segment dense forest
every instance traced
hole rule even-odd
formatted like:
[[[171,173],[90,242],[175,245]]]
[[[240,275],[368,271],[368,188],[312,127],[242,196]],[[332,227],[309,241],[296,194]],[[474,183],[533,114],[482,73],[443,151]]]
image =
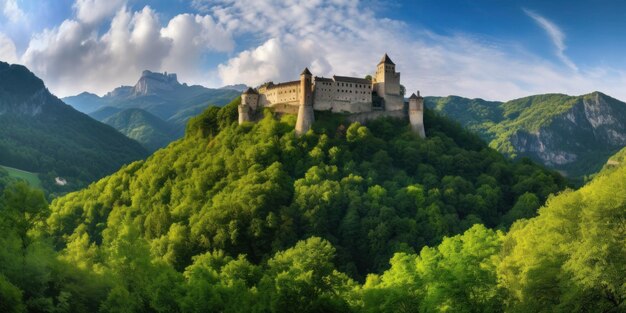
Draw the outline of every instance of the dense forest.
[[[139,143],[124,136],[111,127],[98,122],[66,105],[47,90],[42,80],[38,78],[24,66],[0,62],[0,164],[40,174],[43,187],[49,192],[63,193],[81,188],[98,179],[114,172],[122,165],[145,157],[149,154]],[[55,177],[65,178],[68,184],[64,186],[55,185]]]
[[[526,160],[509,161],[458,126],[430,111],[426,111],[427,140],[414,135],[405,122],[383,119],[363,125],[346,123],[342,115],[320,114],[314,128],[302,137],[294,136],[294,116],[268,117],[256,124],[235,124],[237,100],[223,108],[210,108],[189,122],[186,136],[146,160],[135,162],[83,190],[47,203],[43,194],[21,183],[6,183],[0,197],[0,312],[499,312],[620,312],[625,310],[626,211],[626,167],[612,166],[579,191],[566,190],[563,178]]]
[[[579,96],[572,96],[561,94],[543,94],[530,96],[505,102],[487,101],[480,99],[469,99],[455,96],[441,97],[425,97],[426,106],[451,118],[466,128],[477,133],[493,148],[510,157],[528,157],[539,163],[565,174],[578,184],[599,171],[608,158],[626,145],[626,123],[621,122],[626,118],[626,103],[599,92],[595,92]]]

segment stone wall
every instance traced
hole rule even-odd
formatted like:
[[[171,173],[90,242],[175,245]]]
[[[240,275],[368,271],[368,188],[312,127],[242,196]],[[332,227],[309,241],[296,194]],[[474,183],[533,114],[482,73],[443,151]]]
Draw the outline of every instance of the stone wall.
[[[269,108],[271,108],[273,112],[277,113],[286,114],[298,114],[299,106],[298,104],[297,104],[278,103],[280,104],[274,104],[269,106]]]
[[[362,83],[337,81],[331,80],[325,80],[323,81],[316,81],[314,91],[314,106],[315,110],[332,110],[334,112],[347,112],[352,113],[359,112],[372,111],[371,101],[372,97],[371,83],[366,84]]]
[[[260,88],[258,92],[262,94],[260,105],[263,107],[269,107],[275,104],[283,103],[290,104],[299,104],[300,86],[300,81],[295,81],[291,82],[280,84],[265,88]]]

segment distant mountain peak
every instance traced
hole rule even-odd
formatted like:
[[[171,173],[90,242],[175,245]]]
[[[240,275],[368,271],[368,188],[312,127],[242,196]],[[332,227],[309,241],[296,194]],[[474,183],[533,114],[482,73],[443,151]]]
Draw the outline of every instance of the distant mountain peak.
[[[157,94],[164,91],[166,92],[171,91],[182,85],[177,81],[177,75],[173,73],[169,73],[165,72],[163,73],[153,72],[148,70],[144,70],[138,82],[133,88],[132,96],[144,96],[146,95]]]
[[[232,85],[227,85],[219,88],[219,89],[234,90],[242,92],[246,90],[248,87],[247,85],[243,84],[236,84]]]

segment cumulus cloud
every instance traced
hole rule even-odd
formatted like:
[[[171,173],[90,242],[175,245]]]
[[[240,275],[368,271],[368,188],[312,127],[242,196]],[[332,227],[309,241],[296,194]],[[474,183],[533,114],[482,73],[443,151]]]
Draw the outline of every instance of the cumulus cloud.
[[[177,72],[184,81],[203,83],[208,80],[206,71],[199,66],[203,54],[209,51],[227,52],[233,49],[234,41],[224,28],[216,24],[211,16],[205,16],[184,14],[173,17],[165,27],[160,20],[158,13],[147,6],[135,13],[123,5],[114,15],[105,33],[99,34],[100,24],[87,22],[79,18],[66,20],[56,28],[46,30],[34,36],[22,57],[23,62],[44,79],[52,91],[61,96],[75,94],[86,90],[101,94],[123,84],[133,84],[144,70]]]
[[[10,63],[14,63],[18,62],[17,52],[16,51],[16,47],[12,40],[4,34],[0,32],[0,61]]]
[[[261,41],[258,45],[242,51],[218,67],[218,73],[225,84],[242,83],[256,85],[267,80],[280,81],[297,79],[297,73],[303,66],[310,66],[314,75],[346,75],[363,76],[372,72],[383,53],[388,52],[402,74],[402,82],[410,91],[420,89],[427,95],[442,95],[455,94],[464,96],[503,100],[539,93],[556,92],[579,94],[600,89],[626,99],[626,94],[620,86],[626,83],[624,72],[599,69],[579,70],[565,55],[564,35],[555,24],[536,15],[537,20],[550,35],[557,48],[557,55],[569,68],[564,69],[523,49],[512,42],[491,42],[463,34],[444,36],[435,34],[423,29],[413,29],[401,22],[377,16],[374,11],[358,1],[299,1],[285,2],[273,0],[212,0],[201,2],[211,4],[210,10],[217,20],[235,34],[251,34]]]
[[[77,0],[75,8],[76,16],[53,28],[34,35],[23,55],[17,57],[44,79],[52,91],[62,96],[78,93],[85,90],[102,94],[122,84],[133,84],[143,69],[178,73],[182,81],[211,85],[243,83],[254,85],[271,80],[276,82],[296,79],[306,65],[317,76],[344,75],[361,77],[373,73],[382,54],[388,52],[402,74],[402,82],[409,91],[421,90],[424,95],[455,95],[502,100],[539,93],[554,92],[577,94],[600,90],[626,100],[626,73],[614,69],[585,67],[576,71],[573,62],[566,67],[536,55],[512,42],[495,42],[466,34],[440,35],[377,15],[374,9],[357,0],[311,0],[307,1],[251,0],[197,0],[191,4],[202,14],[180,14],[162,22],[159,13],[147,7],[135,12],[116,0],[117,10],[96,18],[80,17],[79,5],[98,5],[96,0]],[[563,60],[570,60],[565,57],[564,34],[552,22],[544,23]],[[225,61],[207,68],[207,56],[228,57]]]
[[[5,16],[10,21],[13,23],[17,23],[21,21],[25,18],[25,14],[24,13],[19,6],[17,2],[17,0],[2,0],[1,2],[0,0],[0,4],[2,7],[2,11]]]
[[[565,43],[565,35],[558,26],[549,20],[542,16],[528,9],[524,9],[524,12],[530,17],[547,33],[550,38],[556,49],[556,55],[563,63],[569,67],[574,70],[578,70],[577,66],[565,55],[566,46]]]
[[[235,43],[230,33],[221,26],[216,24],[211,16],[204,16],[188,14],[182,14],[171,19],[166,27],[161,30],[162,36],[171,40],[172,46],[166,59],[165,57],[162,67],[167,69],[168,68],[181,74],[189,79],[199,81],[208,79],[205,74],[200,73],[201,69],[198,63],[202,56],[206,51],[227,52],[234,50]]]
[[[91,24],[100,22],[104,19],[111,16],[126,3],[126,0],[76,0],[72,8],[76,11],[76,16],[80,21]]]

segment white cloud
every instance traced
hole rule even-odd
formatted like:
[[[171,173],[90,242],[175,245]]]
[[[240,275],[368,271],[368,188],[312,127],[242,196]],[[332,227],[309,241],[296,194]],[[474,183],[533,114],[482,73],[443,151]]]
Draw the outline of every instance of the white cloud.
[[[213,0],[211,9],[216,19],[235,34],[257,38],[260,43],[239,53],[218,67],[219,74],[225,84],[244,83],[255,85],[268,80],[279,81],[294,80],[304,66],[310,66],[314,75],[327,76],[332,74],[361,76],[371,74],[383,53],[388,52],[402,74],[402,82],[410,91],[420,89],[424,95],[456,95],[504,100],[540,93],[555,92],[577,94],[598,90],[626,99],[626,91],[620,87],[626,84],[625,73],[618,71],[609,71],[596,68],[580,70],[565,56],[564,35],[554,24],[542,19],[558,49],[560,58],[569,68],[564,68],[529,52],[513,42],[496,43],[464,34],[449,36],[437,35],[422,29],[414,29],[401,22],[376,16],[375,12],[358,1],[297,1],[285,2],[274,0]]]
[[[565,35],[558,26],[549,20],[542,16],[534,12],[524,8],[524,12],[536,22],[540,27],[544,29],[550,38],[556,49],[556,54],[559,59],[566,65],[572,69],[576,71],[578,70],[577,66],[565,55],[566,46],[564,40],[565,42]]]
[[[206,15],[181,14],[162,22],[158,13],[147,7],[135,13],[125,6],[113,13],[112,19],[104,17],[101,23],[90,23],[78,18],[67,20],[57,27],[34,35],[25,53],[19,59],[46,81],[52,91],[62,96],[88,91],[101,94],[123,84],[134,84],[142,70],[177,72],[182,81],[210,85],[244,83],[255,85],[270,80],[277,82],[297,79],[301,69],[307,66],[317,76],[346,75],[362,77],[373,72],[381,56],[387,51],[402,73],[402,82],[409,91],[421,90],[424,95],[456,95],[501,100],[548,92],[579,94],[599,90],[626,100],[626,73],[606,68],[582,68],[576,71],[538,56],[512,42],[499,42],[466,34],[444,36],[410,26],[402,22],[377,16],[375,10],[356,0],[311,0],[307,1],[251,0],[203,0]],[[206,68],[206,59],[212,54],[226,55],[230,58],[214,68]],[[565,50],[563,33],[555,26],[553,34],[560,52]]]
[[[76,12],[76,15],[79,20],[86,23],[91,24],[100,22],[104,19],[111,16],[125,4],[127,0],[78,0],[73,4],[73,8]]]
[[[211,5],[212,0],[192,0],[191,3],[191,7],[198,11],[202,13],[208,13],[211,11],[212,3]]]
[[[10,63],[14,63],[18,62],[18,59],[16,51],[16,47],[12,40],[4,34],[0,32],[0,61]]]
[[[13,23],[17,23],[23,20],[24,20],[25,16],[24,12],[22,11],[17,2],[17,0],[1,0],[0,4],[2,4],[2,11],[9,21]]]
[[[132,12],[124,6],[116,12],[107,31],[103,34],[99,34],[100,25],[88,23],[81,20],[66,20],[59,26],[35,35],[22,57],[23,62],[45,81],[52,91],[61,96],[75,94],[86,90],[102,94],[124,84],[134,84],[143,70],[177,72],[182,80],[193,83],[205,83],[209,80],[207,72],[198,65],[201,61],[204,53],[211,51],[227,52],[233,50],[234,42],[228,32],[214,22],[213,17],[186,14],[174,16],[164,28],[156,12],[147,6],[140,11]]]

